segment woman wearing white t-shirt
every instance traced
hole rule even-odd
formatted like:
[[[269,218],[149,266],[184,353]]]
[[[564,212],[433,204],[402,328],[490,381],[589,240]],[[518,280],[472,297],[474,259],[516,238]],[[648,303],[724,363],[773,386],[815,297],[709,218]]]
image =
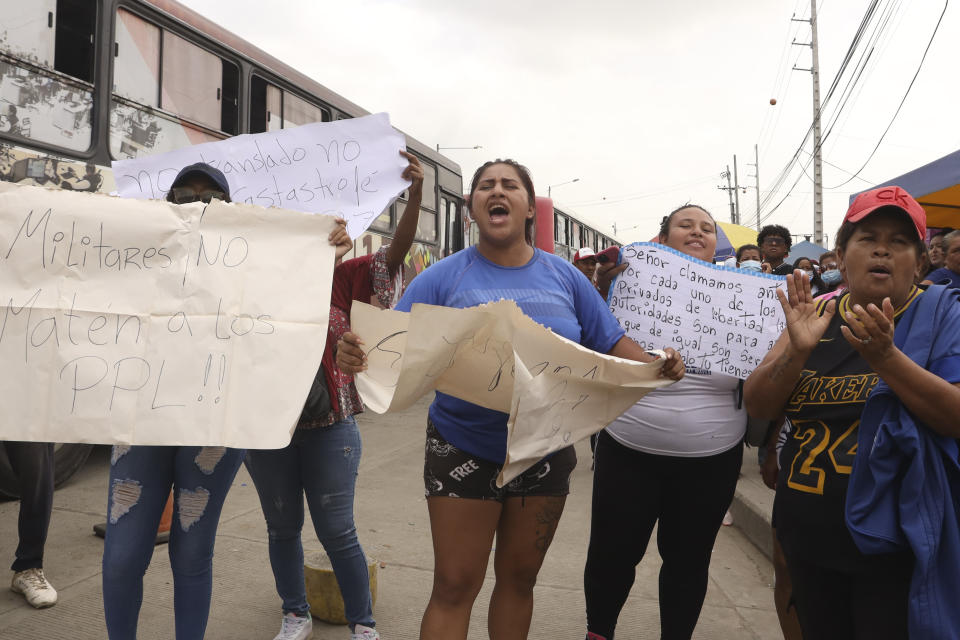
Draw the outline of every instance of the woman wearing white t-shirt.
[[[661,639],[689,639],[696,625],[705,596],[712,548],[723,517],[733,497],[741,463],[746,414],[738,400],[738,379],[688,367],[686,378],[671,386],[669,393],[651,392],[601,432],[597,445],[590,542],[584,577],[588,624],[588,640],[612,640],[618,617],[633,584],[636,566],[642,559],[655,524],[658,528],[657,544],[663,561],[659,581]],[[662,222],[659,241],[675,250],[711,263],[716,249],[716,225],[711,215],[701,207],[688,205],[674,211]]]

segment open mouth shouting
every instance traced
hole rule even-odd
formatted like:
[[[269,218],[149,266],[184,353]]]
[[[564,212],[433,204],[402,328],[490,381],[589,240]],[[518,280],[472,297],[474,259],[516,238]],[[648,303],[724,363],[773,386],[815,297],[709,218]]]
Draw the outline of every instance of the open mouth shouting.
[[[509,219],[510,215],[509,209],[503,203],[492,203],[488,209],[488,214],[491,222],[495,224],[500,224],[504,223]]]
[[[873,277],[884,280],[889,279],[892,275],[892,269],[888,265],[876,263],[872,265],[868,268],[868,273]]]

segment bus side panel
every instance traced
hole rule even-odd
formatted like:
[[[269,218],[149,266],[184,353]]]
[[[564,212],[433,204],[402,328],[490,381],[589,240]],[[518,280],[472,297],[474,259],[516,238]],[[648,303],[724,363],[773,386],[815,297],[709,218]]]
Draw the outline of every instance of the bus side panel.
[[[428,267],[441,259],[439,249],[432,245],[414,242],[404,259],[406,285],[417,275]],[[352,254],[348,254],[345,258],[358,257],[372,254],[391,241],[389,237],[376,232],[367,231],[356,240]]]
[[[89,162],[85,163],[0,142],[0,180],[8,181],[20,184],[60,188],[81,191],[109,193],[115,189],[112,171],[109,167],[102,167]]]
[[[553,254],[555,249],[554,240],[554,208],[552,199],[548,198],[536,197],[536,204],[535,246],[548,253]]]

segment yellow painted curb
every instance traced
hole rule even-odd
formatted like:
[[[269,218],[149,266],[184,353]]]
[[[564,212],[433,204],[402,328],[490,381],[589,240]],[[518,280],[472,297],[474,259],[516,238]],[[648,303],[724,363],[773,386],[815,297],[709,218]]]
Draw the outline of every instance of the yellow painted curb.
[[[305,560],[304,568],[306,593],[312,616],[327,623],[336,624],[347,624],[343,599],[329,559],[324,553],[316,553]],[[367,562],[370,586],[372,605],[376,606],[377,590],[378,563],[368,556]]]

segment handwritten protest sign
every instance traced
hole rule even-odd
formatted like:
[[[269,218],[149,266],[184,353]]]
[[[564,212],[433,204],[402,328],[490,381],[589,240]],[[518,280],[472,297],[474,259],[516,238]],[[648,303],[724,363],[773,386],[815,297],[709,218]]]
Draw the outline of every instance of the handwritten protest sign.
[[[702,370],[745,379],[761,361],[785,327],[783,312],[776,295],[776,288],[786,286],[784,277],[751,273],[702,261],[662,245],[653,243],[635,243],[622,248],[620,260],[631,265],[610,285],[609,306],[629,337],[648,349],[672,347],[681,353],[688,370]]]
[[[199,162],[204,162],[222,171],[230,185],[232,201],[342,217],[347,220],[349,234],[355,239],[411,184],[400,176],[409,162],[398,153],[406,148],[404,136],[390,126],[388,114],[383,113],[359,118],[312,124],[284,130],[236,136],[222,141],[201,144],[161,154],[111,163],[120,197],[147,199],[163,199],[180,168]]]
[[[3,407],[3,438],[12,440],[173,445],[221,445],[244,448],[277,448],[287,445],[325,348],[334,252],[327,239],[334,223],[331,217],[219,202],[176,205],[0,183],[0,403]]]
[[[351,315],[351,327],[365,342],[369,367],[355,379],[364,403],[378,413],[406,408],[427,392],[435,389],[479,405],[509,414],[506,460],[497,481],[500,487],[549,454],[601,430],[648,392],[672,384],[658,375],[663,361],[645,364],[599,354],[556,334],[524,315],[514,301],[502,301],[471,308],[461,309],[415,304],[410,312],[389,311],[354,302]]]

